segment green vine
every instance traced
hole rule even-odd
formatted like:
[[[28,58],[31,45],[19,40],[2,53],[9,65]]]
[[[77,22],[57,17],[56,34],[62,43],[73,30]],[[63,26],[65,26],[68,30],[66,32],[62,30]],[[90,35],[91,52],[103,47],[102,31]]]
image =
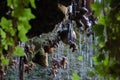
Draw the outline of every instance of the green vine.
[[[17,47],[18,43],[18,41],[23,42],[27,41],[28,39],[26,35],[26,34],[29,30],[31,27],[30,23],[29,25],[29,20],[33,19],[34,18],[36,17],[31,13],[31,9],[29,8],[29,4],[34,8],[35,8],[35,4],[34,1],[36,0],[28,0],[30,1],[26,0],[7,0],[7,5],[10,9],[11,7],[11,11],[8,12],[11,12],[7,15],[9,15],[9,18],[3,17],[1,18],[0,23],[0,44],[1,42],[0,49],[0,55],[2,62],[6,63],[7,62],[9,61],[3,57],[6,57],[6,53],[7,55],[8,56],[14,53],[15,54],[20,56],[24,55],[23,52],[22,48],[21,50],[20,47]]]
[[[110,80],[113,80],[119,77],[120,75],[120,68],[119,70],[120,64],[120,40],[119,42],[120,38],[120,34],[119,36],[120,32],[120,4],[119,0],[101,0],[101,2],[99,2],[98,0],[92,5],[92,9],[95,10],[95,14],[98,18],[98,23],[97,25],[93,27],[93,31],[94,31],[97,37],[98,44],[96,45],[98,46],[94,47],[98,49],[98,54],[99,52],[98,56],[94,57],[95,65],[95,69],[98,74],[99,75],[106,78],[110,77]]]

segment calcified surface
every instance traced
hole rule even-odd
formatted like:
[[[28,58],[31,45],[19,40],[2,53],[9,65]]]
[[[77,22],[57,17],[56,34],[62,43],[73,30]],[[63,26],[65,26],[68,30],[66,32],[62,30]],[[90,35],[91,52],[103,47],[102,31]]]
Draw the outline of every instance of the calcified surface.
[[[49,55],[49,67],[45,68],[41,67],[42,66],[36,65],[36,66],[29,74],[25,73],[24,76],[25,74],[25,80],[71,80],[72,76],[72,73],[76,73],[80,76],[82,80],[99,80],[97,76],[98,75],[94,75],[94,77],[90,76],[89,77],[89,73],[91,70],[94,74],[95,72],[93,70],[94,63],[92,59],[92,58],[96,53],[95,54],[96,50],[94,48],[93,50],[93,45],[96,43],[93,37],[95,36],[91,35],[88,38],[86,34],[87,33],[80,33],[78,45],[78,50],[74,52],[71,51],[73,50],[68,48],[70,47],[64,44],[65,43],[60,42],[57,48],[55,48],[55,52],[54,53]],[[66,69],[62,69],[60,68],[56,74],[56,77],[55,77],[52,75],[49,76],[49,71],[52,66],[51,63],[52,65],[51,59],[52,61],[52,57],[57,58],[62,58],[62,56],[66,56],[68,58],[68,62],[67,67]],[[5,78],[7,78],[4,80],[19,80],[19,74],[18,67],[14,67],[11,69],[10,67],[9,72],[8,70]],[[82,60],[78,60],[78,56],[82,56]],[[19,57],[18,60],[19,62]]]

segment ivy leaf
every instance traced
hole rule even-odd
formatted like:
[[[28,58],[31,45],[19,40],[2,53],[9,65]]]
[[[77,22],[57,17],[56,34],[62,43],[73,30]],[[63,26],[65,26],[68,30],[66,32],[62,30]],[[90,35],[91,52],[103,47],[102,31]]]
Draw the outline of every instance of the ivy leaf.
[[[100,78],[102,78],[105,74],[105,68],[103,64],[100,64],[94,67],[94,69],[99,73],[98,76]]]
[[[6,34],[0,27],[0,32],[1,38],[4,38],[2,39],[6,38]]]
[[[28,39],[24,32],[19,32],[18,37],[19,35],[20,41],[24,42],[28,40]]]
[[[4,45],[8,46],[8,45],[12,46],[14,42],[13,39],[14,38],[8,38],[4,40]]]
[[[18,36],[20,39],[20,41],[24,42],[28,40],[27,36],[26,35],[26,34],[29,30],[31,27],[31,26],[28,21],[26,21],[22,22],[24,21],[18,23],[18,28],[17,26],[19,33],[18,31]]]
[[[36,0],[30,0],[30,3],[33,8],[36,8],[35,1]]]
[[[15,8],[18,7],[21,0],[12,0],[13,3]]]
[[[104,65],[107,66],[108,66],[109,62],[109,58],[107,56],[104,61]]]
[[[96,36],[103,36],[104,28],[104,26],[100,24],[99,24],[95,26],[91,29],[95,32]]]
[[[5,19],[7,18],[2,17],[0,25],[1,25],[2,29],[6,30],[4,31],[10,33],[11,36],[14,36],[15,32],[12,26],[12,21],[10,20]]]
[[[8,20],[4,17],[1,18],[1,23],[0,24],[3,29],[10,29],[8,28],[12,25],[12,21],[10,20]]]
[[[8,45],[4,45],[4,49],[7,50],[8,50]]]
[[[24,15],[29,19],[27,20],[33,19],[36,17],[32,14],[31,9],[25,9],[24,11]]]
[[[82,56],[78,56],[77,60],[78,59],[79,60],[83,60],[83,57]]]
[[[25,29],[23,24],[18,24],[18,29],[19,33],[18,31],[18,36],[20,39],[20,41],[24,42],[28,40],[28,38],[26,36],[27,30]]]
[[[110,77],[110,80],[117,80],[113,77]]]
[[[81,80],[77,73],[72,73],[72,80]]]
[[[101,48],[105,46],[105,37],[104,36],[100,36],[97,40],[99,43],[99,45]]]
[[[9,63],[9,59],[4,59],[6,58],[2,59],[2,64],[4,65],[8,65]]]
[[[98,21],[100,24],[105,25],[106,24],[105,21],[105,17],[102,15],[100,15]]]
[[[13,38],[7,38],[7,44],[11,46],[15,43],[14,42]]]
[[[93,57],[92,58],[95,63],[97,63],[97,56],[95,56]]]
[[[1,45],[5,47],[4,48],[6,51],[8,48],[8,46],[12,46],[14,43],[13,38],[9,37],[11,38],[8,37],[4,39],[2,39],[2,41]]]
[[[7,59],[2,55],[1,54],[0,58],[3,65],[8,65],[9,63],[9,59]]]
[[[9,31],[12,37],[13,36],[15,35],[15,30],[11,27],[10,29],[9,27]]]
[[[7,0],[7,6],[11,6],[12,4],[12,0]]]
[[[105,43],[104,42],[100,42],[99,45],[101,48],[105,46]]]
[[[20,46],[16,46],[15,51],[13,53],[14,55],[19,56],[24,56],[25,54],[23,50]]]
[[[20,21],[24,21],[34,19],[35,17],[32,13],[30,8],[26,8],[28,9],[20,9],[20,11],[24,11],[21,13],[19,13],[19,9],[17,12],[16,10],[16,14],[17,14]]]
[[[25,21],[22,23],[26,31],[26,34],[30,28],[31,30],[31,26],[28,21]]]
[[[117,20],[120,21],[120,13],[116,15]]]
[[[95,75],[96,74],[92,71],[87,71],[87,73],[90,77],[94,77]]]
[[[100,14],[103,8],[103,5],[99,2],[96,1],[95,3],[91,5],[92,10],[95,10],[95,14],[93,15],[98,16]]]
[[[98,60],[98,56],[95,56],[92,58],[96,65],[100,64],[100,62]]]
[[[7,0],[7,6],[9,6],[9,8],[12,4],[12,0]]]
[[[7,39],[2,39],[2,45],[3,45],[5,50],[9,49],[8,48]]]

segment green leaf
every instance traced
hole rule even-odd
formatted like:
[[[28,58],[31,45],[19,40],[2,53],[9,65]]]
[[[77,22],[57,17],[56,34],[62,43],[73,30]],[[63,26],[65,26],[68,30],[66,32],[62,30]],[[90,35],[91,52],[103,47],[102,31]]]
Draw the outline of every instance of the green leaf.
[[[11,35],[12,36],[16,35],[15,34],[15,30],[11,27],[10,29],[9,27],[9,32]]]
[[[96,36],[100,36],[104,34],[103,31],[104,33],[104,25],[99,24],[95,26],[91,29],[95,32]]]
[[[116,15],[117,20],[120,21],[120,13]]]
[[[19,21],[18,24],[18,31],[22,31],[23,33],[27,33],[30,28],[31,30],[31,26],[28,21]]]
[[[24,33],[26,33],[24,31],[25,29],[23,24],[22,23],[18,23],[18,28],[17,26],[19,33],[20,31]]]
[[[87,71],[87,73],[90,77],[94,77],[95,75],[96,74],[92,71]]]
[[[31,9],[24,9],[24,16],[26,16],[28,20],[33,19],[36,17],[32,14]]]
[[[96,65],[100,64],[100,62],[98,60],[98,56],[95,56],[92,58]]]
[[[34,19],[35,17],[32,13],[30,8],[26,8],[28,9],[20,9],[16,10],[16,14],[20,21],[24,21]],[[22,13],[19,12],[22,11]]]
[[[8,48],[8,46],[12,46],[14,43],[13,38],[9,37],[11,38],[8,37],[4,39],[2,39],[2,41],[1,45],[5,47],[4,48],[6,51]]]
[[[28,21],[25,21],[22,23],[26,31],[26,34],[31,28],[31,26]]]
[[[94,67],[94,68],[97,72],[98,74],[99,72],[98,77],[100,78],[104,76],[105,74],[105,69],[104,71],[105,68],[103,64],[99,64],[95,66]]]
[[[24,51],[20,46],[16,46],[15,51],[13,53],[14,55],[19,56],[24,56],[25,55]]]
[[[4,45],[4,49],[7,50],[8,50],[8,45]]]
[[[101,48],[105,46],[105,43],[104,42],[100,42],[99,45]]]
[[[78,56],[77,60],[78,59],[79,60],[83,60],[83,57],[82,56]]]
[[[6,34],[0,27],[0,32],[1,38],[4,38],[2,39],[6,38]]]
[[[36,8],[35,1],[36,0],[30,0],[30,3],[33,8]]]
[[[1,25],[2,29],[4,29],[5,32],[8,32],[9,35],[9,32],[11,36],[14,36],[15,34],[15,32],[12,26],[12,21],[10,20],[5,19],[7,18],[2,17],[0,25]]]
[[[24,42],[28,40],[28,39],[26,35],[27,31],[24,26],[23,24],[18,24],[18,29],[19,33],[18,31],[18,36],[20,39],[20,41]]]
[[[0,24],[3,29],[10,29],[8,28],[12,26],[12,21],[10,20],[8,20],[4,17],[1,18],[1,23]]]
[[[9,63],[9,59],[6,59],[2,54],[0,58],[1,60],[3,65],[8,65]]]
[[[11,46],[15,43],[14,42],[13,38],[7,38],[7,44]]]
[[[8,65],[9,63],[9,59],[4,59],[6,58],[2,59],[2,64],[4,65]]]
[[[94,44],[93,43],[93,47],[94,49],[98,47],[98,45]]]
[[[107,66],[109,65],[109,58],[107,56],[104,61],[104,65]]]
[[[93,57],[92,58],[95,63],[97,63],[97,56],[95,56]]]
[[[95,11],[94,15],[97,16],[100,14],[101,14],[103,7],[103,5],[99,2],[96,1],[95,3],[91,5],[92,10],[96,10]]]
[[[7,0],[7,6],[11,7],[10,6],[12,5],[12,1],[14,0]]]
[[[116,80],[116,78],[112,77],[110,77],[110,80]]]
[[[2,46],[5,46],[3,47],[6,51],[8,48],[7,39],[2,39]]]
[[[19,2],[20,4],[21,0],[12,0],[14,7],[14,8],[19,7]]]
[[[18,28],[17,26],[19,33],[18,31],[18,36],[20,39],[20,41],[24,42],[28,40],[27,36],[26,35],[26,34],[29,30],[31,27],[31,26],[28,21],[23,21],[25,22],[22,21],[18,23]]]
[[[100,36],[97,40],[99,43],[99,45],[101,48],[105,46],[105,37],[104,36]]]
[[[105,60],[105,54],[101,53],[99,53],[99,55],[97,57],[97,61],[100,62],[104,60]]]
[[[98,21],[100,24],[105,25],[106,24],[105,21],[105,17],[102,15],[100,15]]]
[[[23,0],[22,2],[25,7],[27,6],[28,7],[29,6],[29,2],[31,1],[28,0]]]
[[[28,39],[24,32],[19,32],[18,37],[19,35],[20,41],[24,42],[28,40]]]
[[[81,80],[77,73],[72,73],[72,80]]]

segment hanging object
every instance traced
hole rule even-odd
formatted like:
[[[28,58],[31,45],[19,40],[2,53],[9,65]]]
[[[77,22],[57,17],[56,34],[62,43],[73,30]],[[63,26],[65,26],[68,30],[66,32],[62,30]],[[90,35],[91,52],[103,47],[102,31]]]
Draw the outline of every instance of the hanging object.
[[[46,53],[45,52],[43,48],[41,47],[37,53],[35,55],[32,60],[33,62],[45,67],[49,66],[48,65],[48,54]]]
[[[68,62],[67,59],[67,57],[62,57],[62,59],[60,59],[52,58],[52,62],[53,66],[56,66],[57,68],[61,68],[65,69]]]
[[[54,47],[52,47],[49,43],[48,45],[44,46],[45,53],[52,54],[54,51]]]
[[[87,4],[91,1],[85,0],[80,0],[82,1],[78,0],[74,0],[72,4],[69,8],[70,8],[68,14],[69,14],[69,18],[70,20],[74,20],[76,22],[77,26],[80,30],[82,32],[86,32],[88,35],[89,37],[92,33],[93,35],[92,31],[92,27],[95,23],[96,25],[96,17],[95,19],[93,12],[91,10],[90,11],[88,7],[90,7],[90,3],[89,5]],[[92,1],[91,3],[93,3],[93,0]]]
[[[62,29],[63,30],[58,31],[58,35],[62,41],[63,42],[66,44],[70,45],[70,48],[73,48],[72,52],[73,50],[73,53],[76,49],[77,51],[77,46],[75,42],[76,36],[76,34],[74,30],[73,29],[72,23],[68,22],[69,23],[63,24]]]
[[[57,58],[52,58],[52,68],[50,70],[49,75],[53,75],[55,78],[58,71],[58,69],[63,68],[61,69],[65,69],[67,64],[68,64],[68,61],[66,57],[62,57],[61,59]]]

